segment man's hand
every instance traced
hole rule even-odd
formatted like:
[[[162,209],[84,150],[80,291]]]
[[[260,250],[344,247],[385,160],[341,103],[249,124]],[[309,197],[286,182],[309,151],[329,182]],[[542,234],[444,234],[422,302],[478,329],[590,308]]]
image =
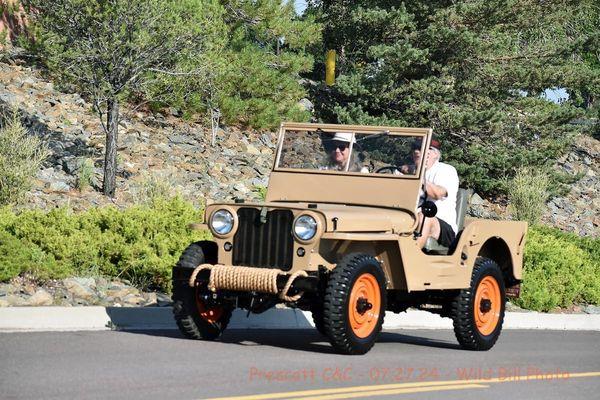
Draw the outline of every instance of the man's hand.
[[[444,187],[428,182],[426,182],[425,186],[428,197],[429,197],[435,200],[439,200],[445,198],[447,195],[447,191]]]

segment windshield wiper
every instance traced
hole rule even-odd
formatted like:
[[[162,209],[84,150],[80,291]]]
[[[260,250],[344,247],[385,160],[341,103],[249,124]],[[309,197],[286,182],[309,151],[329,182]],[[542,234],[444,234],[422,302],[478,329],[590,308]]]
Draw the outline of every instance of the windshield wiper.
[[[390,132],[389,130],[386,130],[379,133],[377,133],[370,135],[366,135],[363,137],[359,139],[357,139],[357,142],[361,142],[362,141],[379,137],[383,136],[387,136],[391,133]]]

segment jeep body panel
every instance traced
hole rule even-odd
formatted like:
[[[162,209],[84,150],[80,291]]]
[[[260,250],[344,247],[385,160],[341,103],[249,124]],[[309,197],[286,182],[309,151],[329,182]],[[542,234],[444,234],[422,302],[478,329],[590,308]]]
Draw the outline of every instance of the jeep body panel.
[[[309,208],[309,203],[290,203],[268,202],[269,203],[212,204],[206,208],[207,222],[213,212],[224,208],[230,210],[235,217],[240,208],[266,209],[268,213],[275,210],[291,210],[294,219],[303,214],[314,216],[320,224],[315,240],[303,243],[294,240],[292,268],[287,272],[292,273],[299,270],[316,271],[321,267],[332,270],[345,253],[358,252],[372,255],[380,261],[388,279],[388,289],[412,291],[452,289],[461,289],[469,286],[472,270],[477,256],[483,255],[496,261],[511,279],[519,281],[522,277],[522,259],[527,223],[515,221],[495,221],[476,219],[466,220],[466,226],[453,253],[449,255],[428,255],[418,248],[412,231],[414,220],[405,212],[397,210],[312,203],[317,208]],[[226,243],[232,243],[237,224],[232,234],[214,239],[218,246],[218,264],[233,265],[232,252],[225,250]],[[302,257],[297,254],[300,247],[306,252]],[[333,218],[337,218],[337,229],[334,228]]]

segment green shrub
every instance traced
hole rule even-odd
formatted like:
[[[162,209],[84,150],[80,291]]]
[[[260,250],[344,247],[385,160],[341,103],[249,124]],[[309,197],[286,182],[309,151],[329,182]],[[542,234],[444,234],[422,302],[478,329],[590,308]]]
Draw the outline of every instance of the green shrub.
[[[31,182],[36,173],[49,153],[46,146],[35,136],[28,135],[26,128],[22,125],[17,112],[13,112],[12,115],[6,116],[0,115],[0,205],[19,203],[23,196],[31,187]]]
[[[256,185],[253,187],[253,191],[256,192],[259,197],[259,198],[261,201],[265,201],[266,199],[267,192],[268,188],[264,186],[260,185]]]
[[[143,174],[141,180],[134,183],[131,187],[131,192],[133,199],[136,204],[141,204],[150,205],[157,201],[162,201],[174,195],[174,189],[178,183],[174,180],[172,176],[164,172],[163,173]]]
[[[84,191],[86,189],[91,186],[92,180],[94,173],[94,162],[90,159],[86,159],[81,162],[79,167],[77,179],[77,187],[80,191]]]
[[[6,232],[0,231],[0,281],[6,281],[22,273],[33,273],[39,280],[44,280],[52,278],[62,278],[68,276],[71,271],[57,264],[51,255],[44,253],[38,246],[28,246],[18,239]]]
[[[151,205],[140,205],[121,211],[111,207],[91,209],[79,214],[74,214],[63,208],[53,210],[47,213],[37,210],[26,211],[16,215],[7,209],[0,210],[0,280],[5,281],[21,273],[29,273],[41,280],[66,277],[70,275],[85,276],[101,275],[126,279],[139,286],[170,290],[170,272],[184,248],[192,242],[208,238],[209,234],[205,231],[193,231],[187,226],[193,222],[198,222],[202,212],[178,197],[167,200],[157,200]]]
[[[549,196],[549,179],[547,174],[538,169],[524,167],[519,169],[514,177],[508,185],[509,208],[515,219],[519,220],[526,221],[531,225],[538,223],[544,211],[546,202]]]
[[[576,303],[600,304],[600,239],[582,238],[576,235],[565,233],[553,228],[541,227],[534,227],[529,230],[524,257],[524,267],[521,297],[515,303],[524,308],[541,311],[548,311],[558,307],[568,307]]]

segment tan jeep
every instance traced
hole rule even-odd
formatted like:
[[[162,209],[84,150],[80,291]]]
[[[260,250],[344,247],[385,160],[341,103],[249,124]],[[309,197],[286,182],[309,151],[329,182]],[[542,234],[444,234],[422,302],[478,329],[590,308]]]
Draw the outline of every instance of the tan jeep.
[[[417,216],[419,209],[427,217],[435,216],[435,204],[422,198],[426,162],[414,162],[411,157],[417,147],[423,155],[431,142],[432,129],[285,123],[280,128],[278,147],[264,203],[244,202],[210,204],[206,208],[205,220],[215,240],[193,243],[185,250],[173,271],[174,318],[183,334],[193,339],[215,339],[224,331],[235,308],[261,313],[279,303],[311,311],[316,327],[340,353],[364,354],[374,345],[382,326],[385,311],[399,312],[415,307],[453,318],[456,338],[465,349],[486,350],[492,347],[500,334],[504,316],[506,295],[518,295],[527,223],[515,221],[496,221],[465,218],[466,192],[461,189],[457,203],[459,235],[449,249],[430,242],[423,250],[415,244],[420,232]],[[346,138],[350,155],[345,159],[334,158],[336,138]]]

